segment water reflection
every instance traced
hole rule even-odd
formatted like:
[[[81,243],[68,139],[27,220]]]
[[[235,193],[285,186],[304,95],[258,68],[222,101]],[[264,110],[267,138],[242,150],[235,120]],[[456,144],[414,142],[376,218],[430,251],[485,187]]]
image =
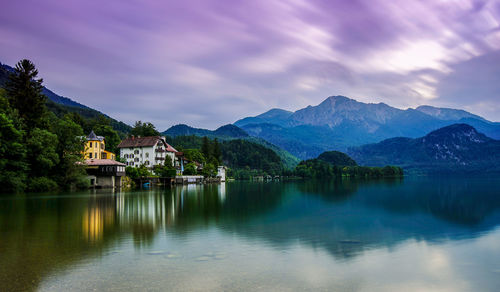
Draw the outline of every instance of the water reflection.
[[[369,250],[375,250],[382,247],[390,249],[401,243],[410,241],[436,243],[477,237],[495,228],[500,222],[500,180],[493,178],[462,179],[458,178],[408,178],[404,180],[301,182],[289,183],[230,183],[219,185],[191,185],[167,189],[158,189],[136,192],[98,192],[44,196],[16,196],[0,198],[0,282],[6,290],[35,290],[43,279],[55,275],[74,265],[105,257],[118,245],[131,243],[136,250],[149,249],[163,236],[181,239],[204,231],[217,230],[228,235],[237,235],[240,240],[253,242],[257,239],[280,251],[298,243],[316,249],[321,248],[338,260],[349,261]]]

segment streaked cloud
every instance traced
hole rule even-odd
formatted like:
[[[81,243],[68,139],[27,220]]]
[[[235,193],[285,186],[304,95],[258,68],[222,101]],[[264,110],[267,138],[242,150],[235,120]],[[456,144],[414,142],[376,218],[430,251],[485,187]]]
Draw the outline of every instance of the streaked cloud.
[[[293,110],[312,104],[317,104],[330,95],[342,94],[367,102],[383,102],[400,107],[413,107],[421,104],[465,108],[495,121],[500,114],[499,70],[494,69],[500,60],[500,1],[380,1],[266,0],[246,1],[121,1],[94,1],[18,0],[4,4],[0,13],[0,61],[12,65],[22,58],[30,58],[36,63],[48,87],[60,94],[74,99],[130,123],[136,120],[152,120],[161,130],[179,122],[212,128],[276,107]]]

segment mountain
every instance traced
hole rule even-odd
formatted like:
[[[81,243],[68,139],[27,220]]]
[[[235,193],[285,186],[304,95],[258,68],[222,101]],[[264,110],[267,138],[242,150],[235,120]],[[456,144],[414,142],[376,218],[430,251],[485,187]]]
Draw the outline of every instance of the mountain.
[[[109,121],[111,126],[117,131],[123,135],[127,133],[131,130],[130,126],[120,121],[114,119],[96,110],[79,103],[69,98],[58,95],[46,87],[43,86],[42,93],[47,96],[47,106],[49,110],[53,112],[58,116],[62,116],[68,113],[77,113],[84,118],[91,119],[103,118]],[[5,64],[0,63],[0,88],[4,88],[8,78],[9,74],[14,72],[15,69]]]
[[[191,135],[202,136],[206,136],[210,135],[214,132],[213,131],[191,127],[187,125],[183,124],[179,124],[171,127],[165,131],[160,134],[165,135],[166,135],[174,137],[181,136],[187,136]]]
[[[238,127],[234,125],[230,124],[222,126],[213,131],[206,129],[196,128],[183,124],[179,124],[171,127],[161,134],[166,135],[173,137],[182,136],[188,136],[192,135],[199,136],[207,136],[215,138],[223,139],[232,138],[242,138],[250,136],[245,131]]]
[[[430,171],[474,171],[481,170],[485,171],[500,170],[500,141],[492,139],[481,133],[469,125],[465,124],[454,124],[431,132],[424,136],[416,139],[399,137],[388,139],[378,143],[350,148],[347,153],[360,164],[369,166],[396,165],[408,169],[418,169]]]
[[[285,126],[288,125],[287,119],[294,113],[292,112],[280,109],[272,109],[264,113],[255,117],[249,117],[241,119],[234,123],[236,126],[241,127],[250,124],[268,123]]]
[[[405,110],[392,107],[384,103],[364,103],[342,96],[332,96],[315,106],[311,106],[292,112],[276,109],[271,110],[263,114],[238,120],[235,124],[253,136],[262,138],[288,151],[299,158],[304,159],[315,157],[325,151],[335,150],[346,151],[349,147],[378,142],[388,138],[401,136],[414,138],[423,136],[431,131],[456,123],[465,123],[474,127],[491,138],[500,139],[500,123],[490,122],[479,116],[460,110],[427,106],[421,106],[415,109],[410,108]]]
[[[471,118],[486,121],[485,119],[477,115],[472,114],[463,110],[452,109],[448,108],[440,108],[424,105],[425,106],[420,106],[415,109],[441,120],[458,120],[466,118]]]

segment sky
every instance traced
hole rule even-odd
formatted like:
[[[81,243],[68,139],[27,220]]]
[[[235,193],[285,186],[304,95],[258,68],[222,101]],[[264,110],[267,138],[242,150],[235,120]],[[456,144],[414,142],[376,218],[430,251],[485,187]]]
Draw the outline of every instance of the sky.
[[[331,95],[343,95],[365,102],[383,102],[399,108],[415,107],[423,104],[464,109],[494,121],[500,121],[500,1],[436,0],[371,0],[367,1],[321,0],[205,0],[201,1],[143,0],[64,0],[1,0],[0,19],[0,62],[13,66],[19,59],[28,58],[34,62],[49,89],[130,124],[138,120],[153,122],[161,132],[173,125],[182,123],[212,129],[247,116],[254,116],[274,107],[295,111],[308,105],[316,105]]]

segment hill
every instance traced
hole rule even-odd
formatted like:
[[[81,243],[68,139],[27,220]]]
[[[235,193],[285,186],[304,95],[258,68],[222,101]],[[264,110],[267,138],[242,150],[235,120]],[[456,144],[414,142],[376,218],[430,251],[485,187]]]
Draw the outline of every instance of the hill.
[[[196,128],[183,124],[180,124],[173,126],[161,133],[161,134],[173,137],[180,136],[187,136],[191,135],[212,137],[220,139],[235,138],[242,138],[250,136],[245,131],[238,127],[234,125],[230,124],[222,126],[213,131],[206,129]]]
[[[356,166],[357,164],[355,160],[354,160],[346,154],[342,152],[336,151],[329,151],[323,153],[319,155],[317,159],[328,163],[332,165],[343,166]]]
[[[253,136],[262,138],[288,151],[292,154],[302,159],[314,157],[325,151],[335,150],[346,151],[349,147],[378,142],[388,138],[401,136],[415,138],[420,137],[431,131],[456,123],[466,123],[478,129],[491,138],[500,139],[500,123],[490,122],[481,117],[462,110],[424,106],[413,109],[402,110],[383,103],[364,103],[342,96],[331,96],[318,105],[308,107],[291,112],[278,109],[274,109],[263,114],[238,120],[235,124]]]
[[[234,125],[224,125],[213,131],[205,129],[191,127],[187,125],[182,124],[173,126],[160,134],[171,137],[168,139],[174,143],[178,143],[185,148],[196,148],[201,147],[201,139],[197,139],[196,137],[208,137],[212,139],[216,138],[222,141],[228,141],[236,139],[241,139],[249,141],[253,143],[259,144],[274,151],[281,159],[285,168],[292,169],[299,163],[299,159],[293,155],[277,146],[259,137],[251,136],[244,130]]]
[[[69,98],[58,95],[44,86],[42,91],[47,97],[47,105],[48,109],[60,117],[69,113],[76,113],[85,119],[102,119],[107,120],[112,127],[121,134],[124,135],[131,130],[130,126],[122,122],[112,118],[96,110],[79,103]],[[14,72],[13,68],[7,65],[0,63],[0,88],[4,88],[10,73]]]
[[[492,139],[481,133],[469,125],[465,124],[454,124],[431,132],[423,137],[414,139],[401,137],[388,139],[378,143],[350,148],[347,153],[360,164],[372,166],[379,166],[388,164],[395,165],[408,169],[416,169],[431,172],[453,172],[458,171],[463,172],[480,170],[485,171],[500,171],[500,141]]]

